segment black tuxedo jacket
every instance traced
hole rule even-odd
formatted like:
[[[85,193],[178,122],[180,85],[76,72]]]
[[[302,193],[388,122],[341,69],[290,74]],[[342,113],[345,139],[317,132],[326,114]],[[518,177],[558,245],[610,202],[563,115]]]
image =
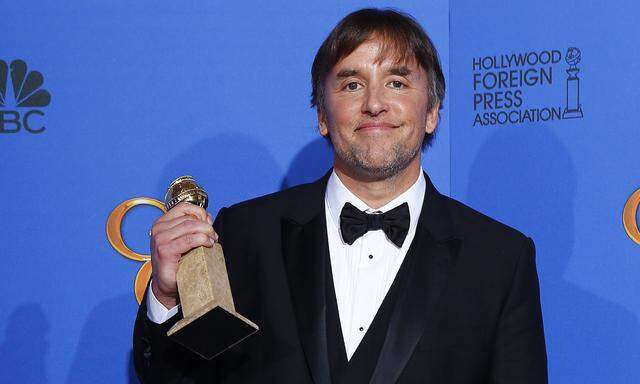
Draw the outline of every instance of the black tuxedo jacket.
[[[520,233],[438,193],[427,176],[425,199],[412,248],[418,257],[407,277],[406,289],[397,299],[371,383],[547,383],[546,355],[533,242]],[[148,321],[145,300],[141,304],[135,324],[133,345],[135,367],[143,383],[330,383],[326,333],[325,266],[328,250],[324,204],[327,175],[318,181],[238,204],[220,211],[214,225],[223,246],[237,311],[259,325],[261,331],[210,361],[203,360],[167,338],[166,331],[179,319],[180,314],[160,325]]]

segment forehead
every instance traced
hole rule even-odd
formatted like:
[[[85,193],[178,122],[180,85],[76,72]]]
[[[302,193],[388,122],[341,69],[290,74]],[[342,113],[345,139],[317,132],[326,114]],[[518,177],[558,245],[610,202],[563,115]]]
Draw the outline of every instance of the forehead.
[[[422,69],[418,62],[413,54],[402,47],[403,44],[397,44],[397,42],[374,37],[366,40],[359,45],[351,52],[343,57],[336,63],[332,69],[333,74],[346,67],[360,67],[374,65],[378,65],[382,67],[405,67],[416,72],[422,72],[414,70]]]

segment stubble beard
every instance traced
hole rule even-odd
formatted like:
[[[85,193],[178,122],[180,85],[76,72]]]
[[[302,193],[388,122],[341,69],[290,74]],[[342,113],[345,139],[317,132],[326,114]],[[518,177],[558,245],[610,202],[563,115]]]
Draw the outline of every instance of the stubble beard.
[[[349,146],[345,148],[340,148],[334,145],[334,150],[336,155],[353,174],[355,178],[365,181],[378,181],[390,179],[400,174],[412,161],[421,152],[421,143],[417,143],[417,145],[412,147],[407,147],[401,142],[397,142],[388,150],[382,162],[376,162],[373,158],[372,149],[355,146]]]

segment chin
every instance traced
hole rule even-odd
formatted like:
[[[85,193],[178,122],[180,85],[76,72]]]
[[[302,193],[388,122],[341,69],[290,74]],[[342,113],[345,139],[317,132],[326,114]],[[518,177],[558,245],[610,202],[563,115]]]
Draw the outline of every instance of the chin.
[[[408,163],[404,162],[399,162],[397,158],[390,158],[387,157],[383,158],[375,158],[357,159],[354,163],[350,164],[355,173],[359,175],[363,179],[372,180],[381,180],[388,179],[398,174],[407,167]]]
[[[387,179],[396,175],[406,169],[420,151],[420,147],[415,151],[397,142],[390,142],[387,140],[378,144],[372,143],[365,145],[354,145],[336,146],[334,142],[334,150],[341,163],[354,175],[363,180],[380,180]]]

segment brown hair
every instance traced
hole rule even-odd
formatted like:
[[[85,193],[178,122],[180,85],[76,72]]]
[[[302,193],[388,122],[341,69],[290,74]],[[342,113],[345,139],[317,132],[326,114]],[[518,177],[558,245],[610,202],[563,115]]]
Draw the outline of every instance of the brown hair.
[[[327,76],[335,64],[353,52],[359,46],[369,39],[374,38],[380,39],[382,47],[378,60],[383,61],[390,53],[399,63],[414,60],[427,74],[429,84],[428,95],[428,108],[430,112],[436,105],[442,106],[445,93],[445,82],[437,52],[430,38],[416,20],[404,13],[391,9],[385,9],[366,8],[353,12],[345,17],[337,24],[324,41],[315,56],[311,71],[312,83],[311,106],[324,111],[324,83]],[[433,134],[426,134],[423,147],[431,141]]]

